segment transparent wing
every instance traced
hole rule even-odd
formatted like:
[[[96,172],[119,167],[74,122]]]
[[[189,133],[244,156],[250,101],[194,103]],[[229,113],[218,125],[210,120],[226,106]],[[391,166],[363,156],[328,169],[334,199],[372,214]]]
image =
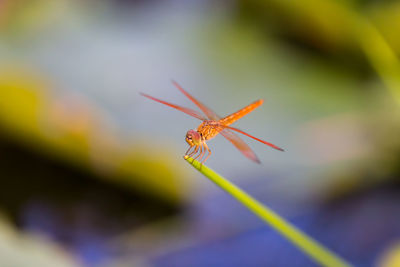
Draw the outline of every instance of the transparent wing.
[[[204,121],[206,119],[203,115],[196,111],[189,108],[182,107],[156,98],[146,94],[142,93],[139,93],[143,96],[146,97],[155,101],[166,105],[181,111],[191,116],[199,119]]]
[[[219,120],[220,118],[215,112],[206,106],[196,99],[182,88],[177,82],[173,81],[171,82],[187,97],[204,112],[205,115],[211,120]]]
[[[268,142],[255,137],[239,129],[232,127],[224,125],[219,125],[222,127],[226,130],[227,129],[235,131],[245,135],[251,138],[269,146],[275,149],[282,151],[284,151],[283,149],[273,144]]]
[[[223,136],[228,140],[244,155],[251,160],[257,163],[261,163],[257,156],[256,155],[248,145],[238,136],[234,133],[227,129],[225,129],[220,132],[220,134]]]

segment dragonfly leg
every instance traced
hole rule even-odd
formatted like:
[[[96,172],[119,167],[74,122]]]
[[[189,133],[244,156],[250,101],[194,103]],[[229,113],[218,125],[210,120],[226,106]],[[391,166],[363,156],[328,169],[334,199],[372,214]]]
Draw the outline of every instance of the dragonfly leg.
[[[199,160],[201,163],[202,165],[203,162],[203,158],[205,155],[207,151],[206,149],[206,145],[204,142],[203,151],[201,157],[200,156]]]
[[[203,165],[203,161],[202,160],[206,152],[206,148],[204,147],[205,143],[202,143],[201,146],[202,150],[200,154],[199,153],[200,158],[199,156],[200,168],[201,171]]]
[[[205,152],[206,151],[204,147],[203,149],[199,155],[198,161],[199,161],[201,165],[202,163],[202,159]]]
[[[198,160],[201,164],[202,162],[202,160],[206,152],[206,151],[205,147],[204,149],[201,154],[201,155]]]
[[[204,145],[206,149],[208,152],[208,154],[202,163],[203,165],[205,163],[211,154],[211,151],[205,142]]]
[[[187,149],[185,155],[186,157],[189,153],[190,149],[194,148],[191,146],[190,146],[188,150]]]
[[[193,161],[197,159],[203,152],[203,145],[201,145],[203,144],[199,145],[200,149],[200,151],[198,155],[194,158],[193,157]]]
[[[188,155],[189,151],[194,147],[192,146],[191,145],[187,151],[186,150],[185,156]]]
[[[195,146],[195,149],[189,154],[187,155],[190,157],[191,157],[195,154],[196,154],[199,148],[198,146]]]

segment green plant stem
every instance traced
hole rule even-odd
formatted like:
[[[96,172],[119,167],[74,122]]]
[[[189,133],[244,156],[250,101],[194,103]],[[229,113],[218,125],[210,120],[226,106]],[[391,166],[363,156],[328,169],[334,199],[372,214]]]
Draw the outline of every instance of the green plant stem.
[[[273,211],[258,201],[253,198],[245,192],[206,166],[202,165],[198,161],[191,158],[186,158],[187,161],[195,168],[217,185],[230,194],[238,201],[240,202],[295,245],[312,259],[316,262],[323,266],[342,267],[351,265],[332,252],[327,249],[300,230],[285,220]]]

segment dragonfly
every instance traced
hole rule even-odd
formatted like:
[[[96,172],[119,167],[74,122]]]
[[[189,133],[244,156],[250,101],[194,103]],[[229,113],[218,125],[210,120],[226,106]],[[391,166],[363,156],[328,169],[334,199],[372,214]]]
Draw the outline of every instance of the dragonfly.
[[[186,91],[177,82],[172,81],[173,85],[198,107],[204,114],[192,109],[173,104],[144,93],[139,93],[143,96],[150,99],[176,109],[202,121],[196,130],[192,129],[187,131],[185,139],[189,146],[189,148],[186,152],[184,158],[186,159],[195,156],[193,160],[198,159],[202,165],[207,161],[211,154],[211,151],[206,142],[220,134],[233,144],[244,156],[257,163],[261,163],[259,159],[252,149],[236,134],[234,132],[240,133],[275,149],[280,151],[284,151],[283,149],[273,144],[253,136],[237,128],[231,127],[230,125],[250,113],[263,104],[263,100],[261,99],[257,100],[241,109],[225,117],[220,117],[212,110],[196,99]]]

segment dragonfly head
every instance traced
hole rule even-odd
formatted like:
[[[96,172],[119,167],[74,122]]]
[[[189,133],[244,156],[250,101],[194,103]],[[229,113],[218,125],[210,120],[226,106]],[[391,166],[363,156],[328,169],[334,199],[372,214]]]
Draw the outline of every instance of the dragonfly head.
[[[185,141],[191,146],[196,146],[201,144],[201,137],[199,133],[197,131],[193,130],[189,130],[186,135]]]

